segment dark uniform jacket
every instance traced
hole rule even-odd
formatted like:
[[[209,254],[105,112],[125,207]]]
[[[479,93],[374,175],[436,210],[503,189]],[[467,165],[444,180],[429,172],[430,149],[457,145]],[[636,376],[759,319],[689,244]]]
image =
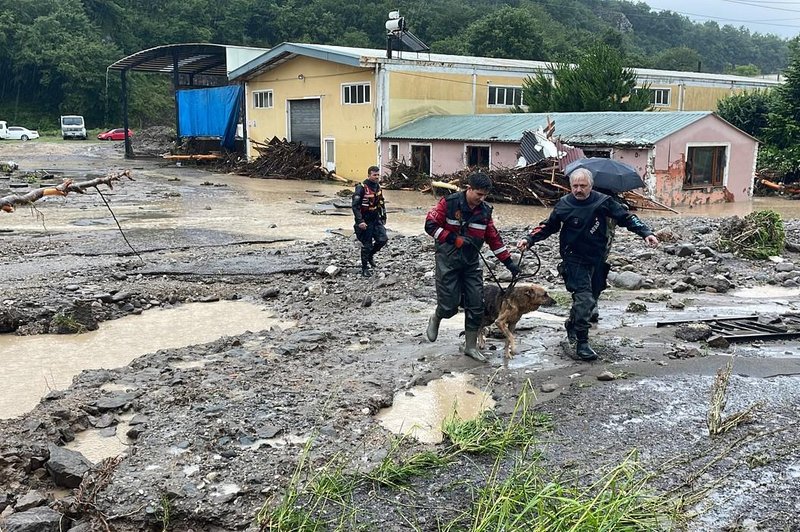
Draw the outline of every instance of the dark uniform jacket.
[[[369,224],[377,221],[386,222],[386,215],[385,202],[380,184],[367,179],[362,183],[356,185],[354,193],[352,197],[352,209],[354,214],[356,226],[364,221]]]
[[[593,190],[587,199],[579,200],[571,194],[562,197],[556,205],[547,220],[542,222],[526,237],[529,245],[543,240],[560,230],[560,253],[563,261],[588,264],[601,262],[605,259],[608,246],[608,217],[620,225],[644,238],[654,233],[638,218],[628,211],[619,203],[608,196]]]

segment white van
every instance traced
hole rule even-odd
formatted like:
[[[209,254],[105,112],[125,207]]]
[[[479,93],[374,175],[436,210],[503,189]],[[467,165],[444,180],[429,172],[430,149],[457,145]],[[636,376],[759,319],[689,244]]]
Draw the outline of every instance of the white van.
[[[0,139],[5,139],[9,138],[10,135],[7,126],[7,122],[5,121],[0,121]]]
[[[83,140],[87,140],[87,135],[83,116],[75,115],[65,115],[60,117],[61,125],[61,131],[63,139],[65,140],[69,138],[79,138]]]

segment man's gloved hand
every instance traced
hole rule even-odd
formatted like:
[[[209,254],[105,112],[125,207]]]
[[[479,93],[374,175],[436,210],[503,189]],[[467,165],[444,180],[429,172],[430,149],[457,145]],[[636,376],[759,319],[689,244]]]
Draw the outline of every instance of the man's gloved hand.
[[[506,267],[512,275],[512,278],[515,278],[520,275],[521,271],[519,267],[516,263],[514,263],[512,259],[509,259],[504,263]]]
[[[464,238],[451,232],[446,239],[446,242],[453,245],[457,248],[461,248],[464,243]]]

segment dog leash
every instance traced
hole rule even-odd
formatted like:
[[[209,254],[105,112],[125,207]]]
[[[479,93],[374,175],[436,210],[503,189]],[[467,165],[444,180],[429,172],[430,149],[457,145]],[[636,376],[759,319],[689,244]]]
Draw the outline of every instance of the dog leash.
[[[501,296],[505,296],[505,292],[510,291],[519,280],[524,277],[528,278],[535,277],[539,272],[541,268],[541,259],[537,253],[532,248],[530,251],[536,259],[537,264],[536,269],[532,274],[524,274],[520,273],[519,275],[513,276],[508,286],[504,289],[499,280],[495,274],[493,269],[484,256],[479,250],[479,254],[491,276],[493,280],[500,290]],[[521,270],[526,249],[520,253],[520,258],[518,262],[518,266]]]

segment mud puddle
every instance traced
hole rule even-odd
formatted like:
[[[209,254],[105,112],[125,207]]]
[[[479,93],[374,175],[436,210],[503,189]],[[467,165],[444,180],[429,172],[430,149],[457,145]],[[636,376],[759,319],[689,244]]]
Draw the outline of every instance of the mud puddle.
[[[466,374],[450,374],[430,382],[425,386],[420,386],[398,392],[394,398],[393,405],[380,411],[375,417],[385,428],[397,434],[409,435],[424,443],[437,443],[442,441],[443,437],[441,429],[443,422],[455,414],[462,420],[476,419],[483,411],[494,409],[495,402],[490,395],[470,384],[471,376]]]
[[[4,389],[0,401],[0,418],[10,418],[31,410],[47,392],[68,387],[73,377],[85,369],[110,368],[124,366],[137,357],[154,351],[210,342],[223,336],[240,334],[246,331],[259,331],[275,326],[286,328],[294,324],[280,322],[262,307],[243,301],[222,301],[213,303],[197,303],[187,304],[171,309],[154,309],[137,316],[133,315],[100,324],[99,330],[77,335],[51,335],[29,336],[0,335],[0,351],[3,364],[0,374]]]

